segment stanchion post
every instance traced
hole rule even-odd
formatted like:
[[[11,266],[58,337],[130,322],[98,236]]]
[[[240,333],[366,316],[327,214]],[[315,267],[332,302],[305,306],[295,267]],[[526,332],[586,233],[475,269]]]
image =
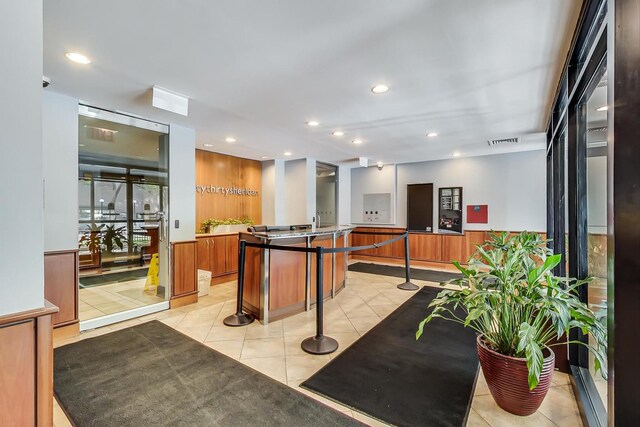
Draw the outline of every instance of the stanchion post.
[[[249,313],[245,314],[242,309],[244,282],[245,259],[246,247],[246,240],[240,240],[239,245],[238,268],[237,295],[237,308],[236,313],[227,317],[222,321],[225,325],[234,327],[247,325],[253,322],[255,319],[253,315]]]
[[[316,335],[305,339],[301,342],[301,347],[305,352],[318,355],[331,353],[337,350],[338,342],[334,339],[323,335],[323,258],[324,248],[319,245],[316,249],[316,286],[317,290],[316,295]]]
[[[405,245],[405,271],[406,281],[402,283],[397,286],[398,289],[413,291],[419,289],[419,287],[411,282],[410,265],[409,239],[409,234],[407,232],[404,239]]]

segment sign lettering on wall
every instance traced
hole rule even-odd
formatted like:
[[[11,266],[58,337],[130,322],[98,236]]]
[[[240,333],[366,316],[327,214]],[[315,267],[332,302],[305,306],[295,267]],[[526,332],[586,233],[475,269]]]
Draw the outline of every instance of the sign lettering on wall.
[[[228,187],[217,186],[211,185],[196,185],[196,193],[201,195],[202,197],[205,193],[210,194],[220,194],[226,196],[230,195],[245,196],[257,196],[259,195],[258,191],[246,188]]]

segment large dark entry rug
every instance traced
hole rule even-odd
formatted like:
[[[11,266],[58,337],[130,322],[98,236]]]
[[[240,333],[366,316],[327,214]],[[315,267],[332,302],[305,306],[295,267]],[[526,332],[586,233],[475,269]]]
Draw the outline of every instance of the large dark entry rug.
[[[86,288],[134,280],[145,278],[148,272],[148,268],[142,268],[138,269],[135,269],[118,272],[92,276],[79,277],[80,288]]]
[[[440,290],[435,288],[424,287],[411,298],[370,331],[307,380],[301,386],[385,422],[400,426],[465,426],[479,368],[475,344],[476,336],[474,332],[456,323],[436,319],[426,326],[424,334],[419,341],[414,340],[418,324],[428,313],[426,307]]]
[[[225,356],[157,321],[154,321],[58,348],[54,352],[54,392],[62,408],[76,426],[268,426],[346,426],[361,425],[359,422]]]
[[[350,271],[403,278],[405,278],[405,266],[393,266],[369,263],[358,262],[353,264],[349,265],[348,270]],[[462,274],[432,270],[411,268],[410,271],[412,279],[435,282],[442,282],[453,279],[461,278]]]

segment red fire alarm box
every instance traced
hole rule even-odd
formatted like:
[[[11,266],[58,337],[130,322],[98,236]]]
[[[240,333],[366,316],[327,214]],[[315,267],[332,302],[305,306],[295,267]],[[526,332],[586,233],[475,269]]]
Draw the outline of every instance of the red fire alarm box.
[[[488,205],[467,205],[467,223],[480,223],[484,224],[488,223]]]

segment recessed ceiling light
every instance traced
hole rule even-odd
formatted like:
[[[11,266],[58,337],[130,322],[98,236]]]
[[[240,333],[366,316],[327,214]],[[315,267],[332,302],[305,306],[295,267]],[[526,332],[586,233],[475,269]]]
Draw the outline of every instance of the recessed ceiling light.
[[[351,141],[353,142],[351,143],[356,144],[361,144],[363,141],[360,139],[355,139]]]
[[[453,153],[454,158],[455,157],[459,157],[460,156],[460,152],[457,151]]]
[[[602,106],[596,109],[596,111],[600,111],[600,112],[609,110],[607,105],[604,106]]]
[[[334,136],[343,136],[345,133],[342,131],[335,131],[331,134]]]
[[[85,147],[85,144],[79,144],[80,147]]]
[[[371,88],[371,91],[376,94],[387,93],[385,92],[389,91],[389,87],[386,85],[382,84],[378,84]]]
[[[260,158],[265,159],[269,159],[269,157],[267,156],[263,156]]]
[[[213,147],[213,144],[209,144],[205,143],[204,145],[203,143],[204,147]]]
[[[74,62],[81,64],[89,64],[92,62],[91,59],[86,56],[76,52],[69,52],[64,55],[68,58],[68,59]]]
[[[292,154],[293,153],[286,151],[288,152],[284,152],[284,155],[287,156],[291,156]]]
[[[435,132],[431,132],[426,135],[426,136],[432,138],[430,137],[434,137],[438,136],[438,133]]]
[[[236,142],[236,139],[231,137],[227,137],[226,139],[225,137],[225,141],[228,143],[232,143]]]
[[[317,121],[309,121],[305,123],[309,126],[310,126],[314,127],[319,125],[319,122]]]

